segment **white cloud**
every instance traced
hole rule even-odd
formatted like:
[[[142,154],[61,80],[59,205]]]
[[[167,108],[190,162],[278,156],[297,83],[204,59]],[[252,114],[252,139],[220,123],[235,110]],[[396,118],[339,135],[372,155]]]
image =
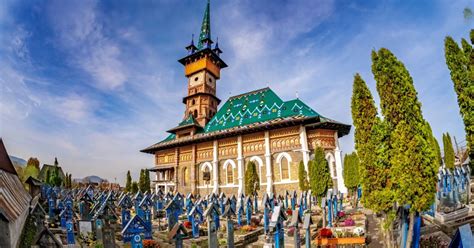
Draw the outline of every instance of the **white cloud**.
[[[103,25],[100,21],[97,10],[96,1],[89,0],[87,1],[56,1],[51,4],[48,13],[60,44],[70,58],[70,63],[79,67],[89,73],[96,87],[106,90],[113,90],[118,88],[126,82],[128,77],[127,68],[122,62],[120,46],[112,39],[105,34]]]

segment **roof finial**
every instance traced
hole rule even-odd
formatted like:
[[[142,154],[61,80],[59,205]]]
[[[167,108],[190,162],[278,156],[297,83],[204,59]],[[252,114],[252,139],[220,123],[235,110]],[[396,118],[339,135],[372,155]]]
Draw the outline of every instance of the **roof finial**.
[[[210,45],[211,41],[211,35],[210,16],[210,0],[208,0],[202,23],[200,36],[199,37],[198,45],[198,49],[202,49],[204,45],[205,46],[207,47]]]
[[[192,36],[191,45],[194,45],[194,33],[192,33]]]
[[[296,98],[299,99],[299,95],[297,89],[295,93],[296,93]]]

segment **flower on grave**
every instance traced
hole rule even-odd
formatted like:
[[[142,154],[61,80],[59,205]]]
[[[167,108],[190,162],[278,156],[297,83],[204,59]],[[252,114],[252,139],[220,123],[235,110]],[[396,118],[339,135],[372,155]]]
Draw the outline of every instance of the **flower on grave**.
[[[327,228],[321,228],[319,231],[319,236],[323,238],[328,238],[332,237],[332,233],[331,229]]]
[[[292,216],[293,211],[291,210],[293,209],[289,208],[286,210],[286,214],[289,216]]]
[[[143,247],[146,248],[154,248],[159,247],[156,241],[150,239],[147,239],[143,240]]]
[[[289,237],[293,237],[295,233],[295,227],[291,227],[289,228],[288,229],[287,234]]]
[[[254,226],[249,225],[245,225],[241,227],[241,230],[245,232],[250,232],[256,230],[256,227]]]
[[[191,229],[192,227],[192,223],[189,221],[184,221],[183,224],[184,227],[188,229]]]
[[[337,215],[337,216],[341,218],[344,217],[345,217],[346,213],[345,215],[345,212],[341,211],[339,211]]]
[[[355,221],[353,219],[349,218],[344,221],[344,226],[353,226],[355,225]]]

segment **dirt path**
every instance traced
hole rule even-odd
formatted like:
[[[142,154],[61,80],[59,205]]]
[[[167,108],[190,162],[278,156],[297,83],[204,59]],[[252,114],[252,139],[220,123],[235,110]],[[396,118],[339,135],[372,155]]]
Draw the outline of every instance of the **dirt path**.
[[[371,248],[377,248],[384,247],[383,242],[383,237],[380,228],[380,220],[371,212],[367,212],[367,235],[369,238],[369,242],[368,247]]]

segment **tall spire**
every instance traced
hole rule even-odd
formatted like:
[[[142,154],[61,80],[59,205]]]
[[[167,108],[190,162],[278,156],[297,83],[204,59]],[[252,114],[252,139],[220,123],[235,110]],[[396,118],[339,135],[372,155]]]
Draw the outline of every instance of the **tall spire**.
[[[210,46],[210,43],[212,43],[211,39],[211,35],[210,16],[210,0],[208,0],[202,23],[201,32],[199,37],[198,48],[199,49],[205,48],[206,46]]]

